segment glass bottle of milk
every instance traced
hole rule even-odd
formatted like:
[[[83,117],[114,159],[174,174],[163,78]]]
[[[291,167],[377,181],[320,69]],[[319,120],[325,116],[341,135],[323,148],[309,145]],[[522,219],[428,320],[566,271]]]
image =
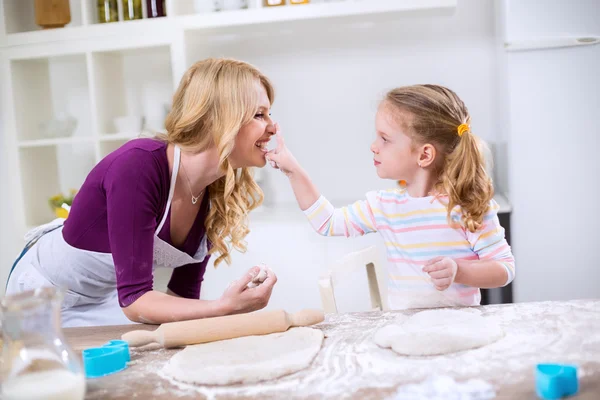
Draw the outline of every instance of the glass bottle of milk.
[[[85,376],[79,361],[70,347],[66,342],[62,332],[60,313],[63,295],[60,290],[53,288],[42,288],[3,298],[0,304],[3,346],[2,353],[2,383],[0,399],[9,400],[83,400],[85,395]]]

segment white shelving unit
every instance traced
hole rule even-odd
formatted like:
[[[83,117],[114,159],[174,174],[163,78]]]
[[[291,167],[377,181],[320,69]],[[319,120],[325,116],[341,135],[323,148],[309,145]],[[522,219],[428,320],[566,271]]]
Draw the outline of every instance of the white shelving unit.
[[[95,94],[97,117],[96,131],[105,140],[110,138],[110,134],[119,133],[114,123],[115,118],[129,115],[147,118],[147,126],[153,130],[162,130],[165,111],[169,104],[173,89],[173,81],[170,52],[169,46],[153,46],[141,48],[132,48],[115,51],[95,52],[91,54],[91,64],[93,84]]]
[[[250,9],[196,14],[192,0],[166,0],[167,17],[123,22],[97,24],[95,0],[70,0],[72,22],[64,28],[43,31],[35,25],[33,1],[3,0],[0,4],[0,62],[7,72],[0,77],[2,96],[6,99],[3,126],[9,150],[9,164],[13,171],[11,186],[17,188],[12,199],[16,214],[17,232],[23,233],[27,228],[47,222],[54,217],[47,201],[52,195],[78,188],[96,163],[130,139],[141,135],[136,131],[118,132],[113,119],[123,116],[134,116],[145,119],[146,127],[151,130],[162,130],[165,116],[173,94],[185,69],[201,55],[211,53],[200,48],[207,38],[222,37],[232,40],[254,34],[276,33],[284,29],[299,33],[324,29],[334,21],[344,21],[373,24],[404,16],[448,15],[454,12],[457,0],[342,0],[335,2],[271,8],[256,7],[261,2],[253,1]],[[42,125],[64,114],[77,118],[76,128],[69,137],[49,137],[44,135]]]

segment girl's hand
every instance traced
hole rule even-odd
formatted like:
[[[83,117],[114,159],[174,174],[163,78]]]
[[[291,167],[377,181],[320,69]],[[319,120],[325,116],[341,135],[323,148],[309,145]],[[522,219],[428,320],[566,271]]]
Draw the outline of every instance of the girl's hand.
[[[277,145],[276,149],[270,151],[266,154],[266,158],[273,168],[280,169],[285,175],[289,176],[300,169],[300,165],[285,145],[284,140],[280,132],[279,124],[276,124],[276,137]]]
[[[431,278],[433,283],[437,290],[442,291],[447,289],[455,280],[458,269],[457,262],[448,257],[437,257],[427,262],[423,268],[423,272],[428,273]]]
[[[246,313],[262,309],[267,305],[271,295],[274,286],[277,281],[277,277],[272,270],[268,269],[268,276],[260,285],[254,288],[248,288],[247,286],[260,272],[260,267],[252,267],[248,273],[238,280],[231,283],[220,298],[222,305],[228,314],[233,314]]]

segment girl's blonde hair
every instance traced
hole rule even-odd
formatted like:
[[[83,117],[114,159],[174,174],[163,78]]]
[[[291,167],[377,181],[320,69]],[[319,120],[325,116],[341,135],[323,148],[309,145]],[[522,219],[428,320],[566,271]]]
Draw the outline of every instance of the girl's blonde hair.
[[[493,187],[491,179],[486,172],[482,149],[483,144],[469,129],[470,117],[467,108],[460,98],[450,89],[437,85],[415,85],[393,89],[387,93],[384,101],[395,109],[401,118],[396,118],[402,123],[416,144],[432,144],[436,149],[437,153],[443,156],[434,162],[438,172],[438,180],[435,186],[437,192],[448,196],[448,219],[451,223],[451,213],[455,206],[460,206],[464,227],[471,232],[477,231],[483,224],[483,218],[489,207],[489,203],[493,196]]]
[[[222,261],[231,262],[230,254],[231,246],[242,252],[246,251],[245,237],[248,233],[247,220],[248,212],[260,205],[263,200],[263,192],[254,180],[249,168],[233,169],[228,159],[233,149],[236,136],[242,126],[250,122],[259,108],[260,100],[257,91],[257,85],[261,85],[265,88],[271,105],[274,100],[274,89],[269,79],[253,66],[247,63],[230,59],[216,59],[212,58],[195,63],[186,71],[174,96],[172,108],[166,119],[165,125],[167,133],[159,137],[171,144],[175,144],[188,151],[199,152],[215,146],[219,155],[219,167],[226,174],[208,187],[210,207],[205,223],[208,240],[212,243],[211,253],[220,253],[213,265],[217,266]]]

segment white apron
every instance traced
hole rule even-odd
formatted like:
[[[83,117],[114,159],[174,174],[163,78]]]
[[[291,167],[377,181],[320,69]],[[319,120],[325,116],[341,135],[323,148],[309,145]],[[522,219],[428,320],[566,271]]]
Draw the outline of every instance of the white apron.
[[[119,306],[116,287],[116,276],[112,253],[101,253],[74,248],[65,241],[62,234],[64,219],[56,219],[50,223],[34,229],[24,237],[30,243],[34,243],[17,262],[9,278],[6,293],[10,294],[33,289],[44,286],[54,286],[66,289],[62,307],[62,323],[64,327],[113,325],[132,323],[124,314]],[[162,240],[158,236],[170,211],[180,160],[180,148],[175,146],[173,167],[167,204],[162,219],[155,232],[153,251],[153,268],[174,268],[203,261],[208,253],[206,233],[196,253],[193,257]]]

